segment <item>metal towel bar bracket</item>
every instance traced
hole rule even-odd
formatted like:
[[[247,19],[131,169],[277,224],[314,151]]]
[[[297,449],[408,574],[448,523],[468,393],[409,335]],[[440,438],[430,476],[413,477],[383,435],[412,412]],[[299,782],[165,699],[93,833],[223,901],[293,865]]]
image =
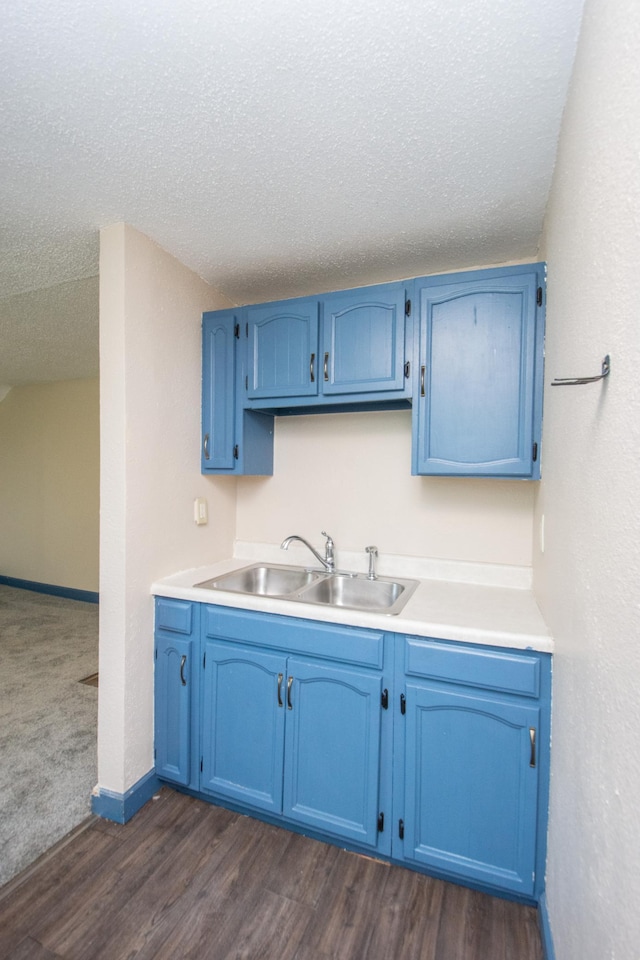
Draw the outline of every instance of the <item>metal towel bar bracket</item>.
[[[567,378],[557,378],[551,382],[551,386],[570,385],[580,385],[599,381],[605,378],[609,375],[611,367],[610,361],[610,357],[607,353],[602,362],[601,374],[589,377]]]

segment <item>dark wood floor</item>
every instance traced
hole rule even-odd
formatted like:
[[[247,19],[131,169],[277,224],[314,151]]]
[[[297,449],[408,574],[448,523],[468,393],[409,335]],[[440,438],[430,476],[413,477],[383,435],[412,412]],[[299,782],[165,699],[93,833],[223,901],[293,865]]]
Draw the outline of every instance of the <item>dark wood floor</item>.
[[[164,789],[124,827],[94,817],[0,892],[0,956],[6,960],[188,960],[328,960],[543,960],[535,910],[344,851]]]

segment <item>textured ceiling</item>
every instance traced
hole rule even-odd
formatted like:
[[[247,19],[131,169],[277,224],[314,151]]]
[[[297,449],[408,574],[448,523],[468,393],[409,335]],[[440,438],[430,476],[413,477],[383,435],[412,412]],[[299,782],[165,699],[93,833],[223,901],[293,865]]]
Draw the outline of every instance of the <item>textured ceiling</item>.
[[[90,376],[97,361],[97,297],[87,306],[87,285],[74,283],[98,274],[98,229],[119,220],[131,223],[238,303],[484,263],[536,256],[567,87],[575,51],[583,0],[332,0],[139,0],[21,0],[4,8],[0,48],[1,121],[0,154],[0,333],[0,383],[63,378],[76,368],[63,351],[78,347],[78,310],[64,308],[64,294],[88,311],[94,339]],[[48,287],[53,311],[38,292],[29,321],[29,296]],[[27,359],[30,328],[36,355],[32,373]],[[58,332],[59,348],[53,352],[54,337],[37,329],[47,324]],[[28,340],[7,350],[13,336]]]

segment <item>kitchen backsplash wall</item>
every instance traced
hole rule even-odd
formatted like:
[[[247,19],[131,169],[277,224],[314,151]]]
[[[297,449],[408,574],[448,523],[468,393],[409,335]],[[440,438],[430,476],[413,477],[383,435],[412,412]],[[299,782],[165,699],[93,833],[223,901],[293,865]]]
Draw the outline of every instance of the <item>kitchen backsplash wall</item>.
[[[532,524],[535,482],[411,477],[411,415],[409,411],[282,417],[276,419],[274,477],[238,479],[236,539],[278,544],[287,534],[298,533],[318,546],[324,541],[319,532],[326,529],[335,539],[337,549],[356,551],[374,543],[382,553],[530,567],[532,560]]]

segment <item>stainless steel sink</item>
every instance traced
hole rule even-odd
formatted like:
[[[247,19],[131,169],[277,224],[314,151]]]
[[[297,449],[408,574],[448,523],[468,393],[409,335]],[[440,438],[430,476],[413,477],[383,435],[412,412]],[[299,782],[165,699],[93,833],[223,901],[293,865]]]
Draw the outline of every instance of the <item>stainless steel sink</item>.
[[[304,596],[300,597],[304,602],[326,604],[334,606],[389,612],[401,598],[408,599],[407,586],[403,582],[380,579],[370,580],[362,576],[353,576],[337,574],[321,579],[304,590]]]
[[[271,564],[255,564],[194,585],[201,588],[258,596],[272,597],[297,602],[380,613],[387,615],[397,615],[418,586],[416,580],[378,578],[371,580],[362,574],[339,573],[329,574],[323,571],[300,567]]]
[[[256,564],[203,582],[195,585],[201,587],[253,595],[287,598],[301,588],[314,582],[320,574],[304,568],[280,565]]]

